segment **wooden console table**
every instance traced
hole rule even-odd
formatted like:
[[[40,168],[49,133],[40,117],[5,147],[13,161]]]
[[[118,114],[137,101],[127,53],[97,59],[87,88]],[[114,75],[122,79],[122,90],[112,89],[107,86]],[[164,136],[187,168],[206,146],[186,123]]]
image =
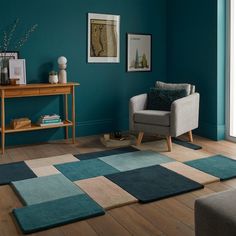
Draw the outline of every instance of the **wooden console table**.
[[[5,134],[10,133],[30,131],[45,129],[56,128],[61,127],[65,127],[65,136],[68,140],[68,129],[70,125],[72,128],[72,142],[75,143],[75,127],[76,123],[75,118],[75,86],[80,85],[77,83],[55,84],[47,84],[41,83],[39,84],[33,84],[14,86],[0,86],[1,106],[1,130],[0,128],[1,136],[1,140],[2,154],[4,154],[5,146]],[[64,95],[64,105],[65,119],[62,124],[57,124],[46,126],[40,126],[36,124],[32,124],[30,128],[14,129],[11,128],[10,125],[5,125],[5,99],[8,98],[26,97],[43,96],[47,96],[49,95]],[[68,114],[68,94],[72,94],[72,119],[69,121]]]

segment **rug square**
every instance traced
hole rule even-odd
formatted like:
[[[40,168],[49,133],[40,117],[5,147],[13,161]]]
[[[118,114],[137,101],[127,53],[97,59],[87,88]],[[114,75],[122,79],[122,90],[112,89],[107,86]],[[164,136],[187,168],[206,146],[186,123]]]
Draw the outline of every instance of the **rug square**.
[[[164,155],[162,155],[154,151],[146,150],[148,151],[141,151],[128,153],[115,155],[99,158],[101,160],[112,166],[120,171],[126,171],[135,169],[140,168],[151,166],[174,161],[174,160]]]
[[[177,138],[173,138],[173,142],[184,147],[189,148],[194,150],[198,150],[202,149],[202,147],[193,143],[183,140]]]
[[[210,153],[202,149],[200,150],[195,150],[187,149],[184,147],[180,145],[173,143],[173,151],[171,152],[166,152],[166,148],[167,149],[165,140],[160,140],[162,141],[159,141],[143,143],[138,147],[141,150],[151,150],[156,151],[173,159],[175,159],[175,161],[184,162],[194,160],[196,159],[208,157],[212,155],[212,153]]]
[[[105,176],[107,178],[128,192],[135,197],[141,202],[145,203],[184,193],[194,190],[199,189],[204,187],[200,184],[185,177],[167,169],[159,165],[154,166],[123,172]]]
[[[99,176],[101,177],[97,177],[83,180],[76,181],[75,183],[94,200],[101,206],[105,209],[110,209],[115,207],[119,207],[125,205],[137,202],[138,200],[127,192],[103,176]]]
[[[236,177],[236,160],[234,160],[225,156],[221,155],[216,155],[207,158],[196,160],[185,162],[185,164],[195,168],[212,175],[217,177],[221,179],[221,180],[225,180]]]
[[[29,205],[31,205],[49,201],[80,194],[84,193],[81,189],[61,174],[55,174],[57,175],[46,176],[30,179],[20,181],[12,182],[12,185],[15,190],[20,197],[24,204]]]
[[[31,168],[32,170],[38,177],[47,176],[51,175],[60,174],[60,173],[55,167],[51,165],[52,166],[45,166],[33,168]]]
[[[105,156],[108,156],[118,154],[132,152],[139,151],[139,149],[137,149],[131,146],[127,147],[125,147],[117,148],[109,150],[95,152],[79,154],[75,155],[79,160],[85,160],[97,158]]]
[[[85,194],[81,194],[48,202],[37,204],[16,209],[13,210],[13,215],[15,216],[18,223],[23,233],[31,233],[47,229],[85,219],[105,214],[104,210],[95,202],[89,197]]]
[[[118,170],[98,159],[89,159],[91,160],[87,160],[76,162],[68,163],[56,165],[55,166],[59,171],[69,179],[73,181],[90,178],[119,172]]]
[[[41,158],[32,160],[28,160],[24,162],[31,168],[34,168],[46,166],[54,165],[63,163],[79,161],[76,157],[71,154],[64,154],[66,155],[62,155],[45,158]]]
[[[177,173],[186,177],[201,184],[207,184],[215,182],[220,181],[220,179],[216,177],[201,171],[190,166],[184,164],[180,162],[172,162],[168,163],[162,164],[160,165],[162,166]]]
[[[23,162],[14,162],[16,163],[1,164],[0,167],[0,185],[8,184],[13,181],[22,180],[26,179],[33,178],[37,177],[31,169]]]

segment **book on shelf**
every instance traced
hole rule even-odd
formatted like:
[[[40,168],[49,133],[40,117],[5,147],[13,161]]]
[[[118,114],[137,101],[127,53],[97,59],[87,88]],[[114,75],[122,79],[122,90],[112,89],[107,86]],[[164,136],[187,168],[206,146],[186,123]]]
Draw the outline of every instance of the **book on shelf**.
[[[60,115],[54,114],[52,115],[42,115],[40,118],[40,119],[47,120],[60,119]]]
[[[38,123],[39,126],[44,127],[42,126],[47,126],[60,125],[65,124],[62,122],[55,122],[53,123]]]
[[[37,123],[40,126],[58,125],[63,124],[63,123],[59,115],[55,114],[51,115],[42,115],[39,119]]]
[[[39,123],[46,124],[57,123],[61,122],[61,119],[51,119],[47,120],[43,119],[41,119],[40,118]]]

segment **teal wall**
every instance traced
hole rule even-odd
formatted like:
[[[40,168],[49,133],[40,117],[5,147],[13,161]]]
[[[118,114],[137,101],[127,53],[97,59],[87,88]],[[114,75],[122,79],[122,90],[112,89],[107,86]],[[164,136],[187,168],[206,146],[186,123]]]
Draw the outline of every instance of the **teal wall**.
[[[199,128],[195,131],[200,135],[217,140],[224,138],[225,130],[224,104],[225,104],[224,94],[225,74],[224,68],[225,58],[225,0],[169,0],[167,7],[167,80],[170,82],[188,82],[196,85],[196,90],[201,94],[200,109],[200,121]]]
[[[57,69],[56,58],[64,54],[68,59],[68,80],[78,82],[82,85],[76,89],[76,120],[77,124],[76,135],[80,136],[105,132],[115,130],[128,130],[128,101],[131,96],[144,92],[158,80],[166,81],[166,0],[150,0],[146,1],[140,0],[119,1],[109,0],[70,0],[66,1],[58,0],[43,0],[37,1],[19,0],[12,0],[10,4],[6,1],[1,4],[1,8],[6,10],[0,13],[0,28],[2,29],[17,17],[21,18],[22,28],[36,23],[40,26],[20,52],[21,58],[25,58],[27,63],[27,83],[47,82],[50,69]],[[119,64],[87,64],[86,60],[87,44],[87,12],[96,13],[106,13],[117,14],[121,16],[120,49],[121,55]],[[126,72],[126,32],[141,33],[151,33],[153,37],[153,72],[131,73]],[[13,118],[28,116],[34,121],[42,114],[62,112],[61,98],[55,97],[41,97],[39,98],[23,98],[15,100],[8,100],[6,110],[8,122]],[[31,143],[63,138],[63,129],[7,135],[7,144]]]

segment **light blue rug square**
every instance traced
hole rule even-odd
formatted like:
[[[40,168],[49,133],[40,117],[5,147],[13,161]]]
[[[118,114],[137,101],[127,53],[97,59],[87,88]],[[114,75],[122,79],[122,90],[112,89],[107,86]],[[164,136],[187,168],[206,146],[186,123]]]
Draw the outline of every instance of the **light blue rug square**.
[[[151,166],[174,161],[173,159],[153,151],[141,151],[137,152],[133,152],[109,156],[98,158],[101,160],[112,166],[120,171],[126,171],[135,169],[140,168]]]
[[[55,165],[56,168],[64,175],[69,179],[72,181],[76,181],[79,180],[84,179],[111,174],[119,172],[118,170],[98,159],[89,159],[91,160],[86,160],[77,162],[73,162],[69,163]]]
[[[17,193],[20,197],[24,204],[29,205],[31,205],[50,201],[63,198],[81,194],[85,193],[78,187],[78,186],[71,182],[71,181],[61,174],[57,174],[55,175],[47,176],[18,181],[14,182],[12,182],[12,185]]]

